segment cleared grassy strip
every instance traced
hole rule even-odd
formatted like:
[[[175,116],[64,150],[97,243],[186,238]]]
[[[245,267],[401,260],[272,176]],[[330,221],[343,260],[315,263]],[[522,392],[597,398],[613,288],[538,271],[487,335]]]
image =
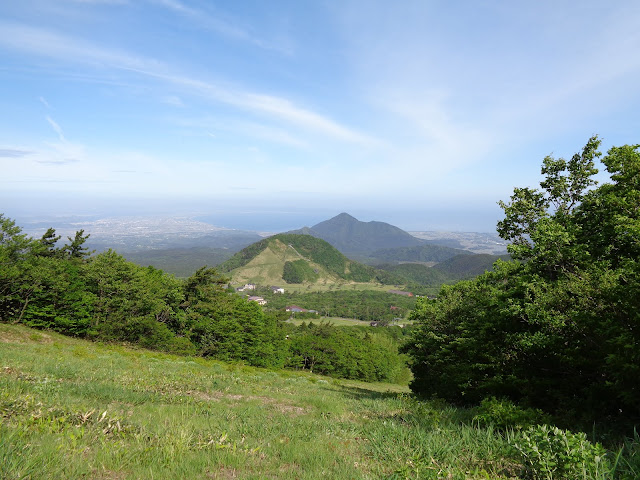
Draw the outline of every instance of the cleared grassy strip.
[[[338,317],[321,317],[317,319],[305,319],[291,318],[286,322],[298,326],[304,323],[314,322],[315,323],[325,322],[326,323],[330,323],[336,326],[369,326],[370,322],[361,320]],[[398,322],[398,324],[406,325],[415,323],[412,321],[406,320],[402,320],[402,322]]]
[[[414,401],[401,386],[340,381],[298,372],[269,371],[197,358],[186,358],[115,346],[94,344],[28,328],[0,324],[0,479],[98,478],[109,479],[140,478],[168,479],[255,478],[301,479],[332,478],[461,478],[511,478],[515,468],[504,439],[493,431],[472,426],[469,412]]]
[[[324,280],[320,280],[313,284],[286,284],[280,279],[279,285],[283,286],[286,291],[301,293],[310,292],[325,292],[342,290],[363,291],[373,290],[374,291],[387,292],[391,289],[404,289],[404,286],[397,286],[384,285],[376,283],[362,283],[342,281],[338,281],[334,283],[328,282],[324,283]]]

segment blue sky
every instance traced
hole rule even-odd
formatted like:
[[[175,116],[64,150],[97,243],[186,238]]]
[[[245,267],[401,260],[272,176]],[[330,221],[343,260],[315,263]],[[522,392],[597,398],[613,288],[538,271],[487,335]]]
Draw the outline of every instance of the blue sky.
[[[496,201],[507,199],[515,186],[538,185],[541,160],[546,155],[570,157],[595,133],[603,139],[603,148],[640,141],[640,3],[634,0],[606,1],[349,1],[51,0],[23,0],[0,3],[0,211],[13,218],[55,214],[195,214],[243,219],[248,229],[253,217],[273,218],[273,227],[315,223],[345,210],[363,220],[384,220],[409,230],[492,231],[501,214]]]

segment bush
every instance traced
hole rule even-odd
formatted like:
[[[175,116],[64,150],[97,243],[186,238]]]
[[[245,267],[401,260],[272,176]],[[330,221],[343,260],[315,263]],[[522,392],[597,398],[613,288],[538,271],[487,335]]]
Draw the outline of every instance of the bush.
[[[282,278],[289,284],[298,284],[308,282],[315,282],[319,276],[305,260],[298,260],[294,261],[287,261],[284,265]]]
[[[531,427],[517,435],[511,443],[520,455],[524,464],[526,477],[535,480],[572,479],[606,479],[611,478],[612,469],[608,460],[605,456],[606,451],[602,445],[590,443],[582,432],[576,434],[547,425],[538,425]]]
[[[495,397],[490,397],[482,400],[481,405],[475,409],[477,413],[474,417],[474,420],[483,425],[491,425],[496,428],[504,430],[510,428],[519,429],[550,421],[549,416],[544,414],[541,410],[537,409],[519,407],[508,399],[498,399]]]

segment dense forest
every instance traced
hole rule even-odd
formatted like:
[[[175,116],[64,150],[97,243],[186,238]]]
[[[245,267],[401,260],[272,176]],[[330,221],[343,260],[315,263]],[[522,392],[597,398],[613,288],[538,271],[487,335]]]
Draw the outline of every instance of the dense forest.
[[[595,424],[615,425],[629,433],[632,426],[640,421],[640,192],[640,145],[611,148],[602,160],[612,181],[595,188],[596,159],[601,156],[598,137],[592,137],[580,153],[567,160],[550,157],[543,159],[541,189],[516,188],[509,202],[500,202],[506,217],[497,225],[500,235],[511,242],[509,252],[514,261],[498,262],[495,269],[475,279],[444,287],[436,300],[420,299],[412,316],[419,324],[405,350],[412,358],[413,391],[424,396],[436,396],[457,404],[475,404],[492,397],[553,414],[558,421],[588,429]]]
[[[269,288],[258,288],[257,293],[268,300],[267,310],[279,311],[290,305],[295,305],[308,310],[314,310],[321,316],[351,318],[364,321],[376,321],[388,324],[396,318],[404,318],[415,307],[416,298],[385,292],[369,290],[337,290],[321,292],[286,292],[282,294],[272,294]]]

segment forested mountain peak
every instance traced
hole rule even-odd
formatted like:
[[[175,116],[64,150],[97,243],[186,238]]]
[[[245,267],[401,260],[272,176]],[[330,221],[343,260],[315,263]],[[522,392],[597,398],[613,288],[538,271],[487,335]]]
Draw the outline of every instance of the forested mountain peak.
[[[334,283],[348,281],[381,283],[381,277],[388,277],[388,274],[349,259],[329,243],[315,236],[289,233],[285,233],[266,238],[247,247],[219,266],[221,271],[230,273],[234,282],[250,282],[264,285],[283,282],[290,283]]]
[[[363,222],[344,212],[332,218],[319,223],[311,227],[296,231],[296,233],[304,233],[324,240],[328,242],[340,251],[348,255],[367,255],[372,252],[379,249],[422,245],[424,242],[401,229],[388,223],[377,221]]]

